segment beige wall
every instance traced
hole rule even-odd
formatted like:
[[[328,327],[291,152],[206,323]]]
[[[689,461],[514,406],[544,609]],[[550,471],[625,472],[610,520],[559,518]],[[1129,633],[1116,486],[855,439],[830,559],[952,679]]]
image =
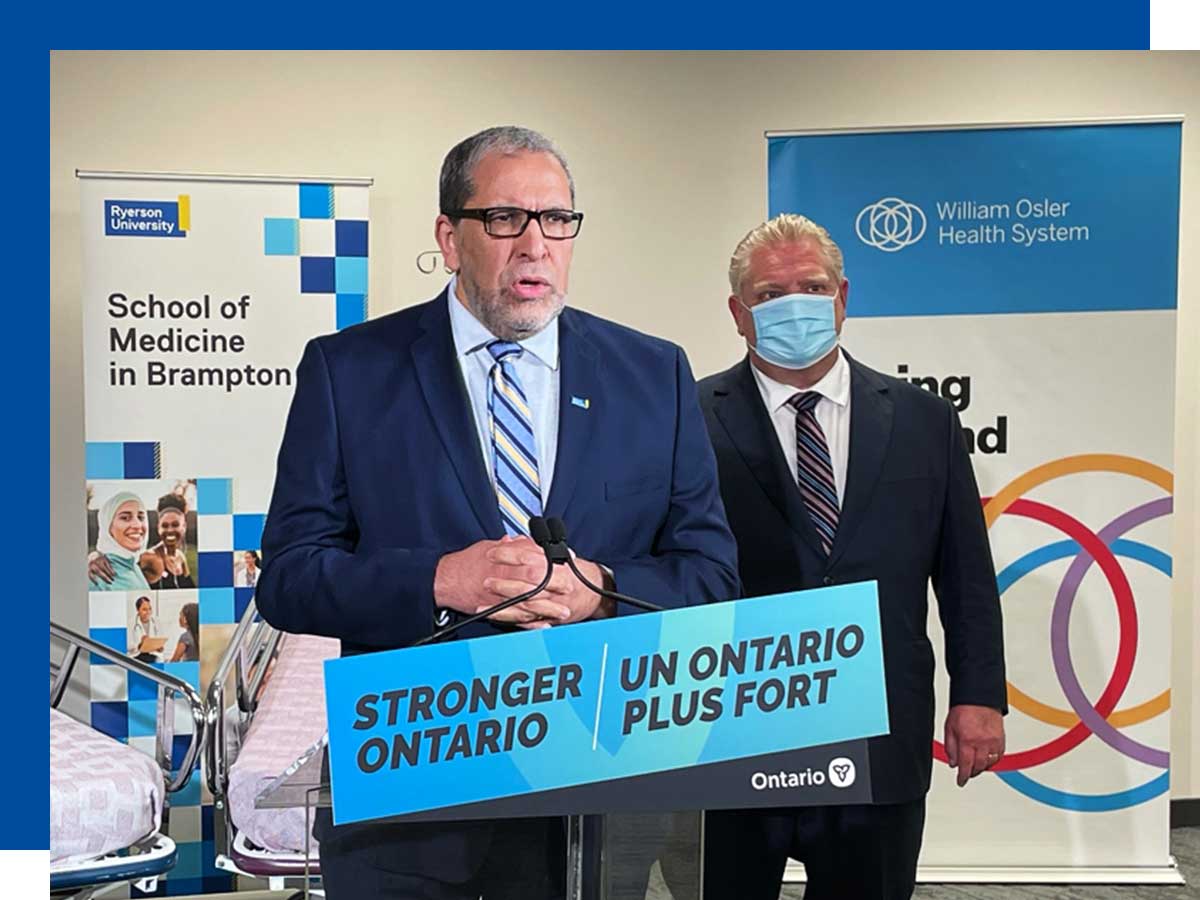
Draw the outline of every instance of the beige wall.
[[[1194,130],[1200,122],[1200,55],[1125,53],[543,53],[57,53],[51,59],[51,529],[56,547],[84,546],[83,519],[77,513],[83,485],[79,215],[74,168],[373,176],[370,305],[374,316],[434,295],[445,276],[419,274],[414,257],[434,245],[431,235],[439,160],[456,140],[486,125],[513,122],[544,130],[560,143],[572,161],[587,224],[574,258],[573,303],[684,344],[699,376],[724,367],[741,352],[723,309],[725,262],[734,243],[765,211],[765,130],[1100,117],[1183,113]],[[1200,796],[1200,654],[1200,565],[1200,467],[1200,138],[1185,137],[1181,242],[1176,447],[1173,789],[1175,796]],[[52,615],[78,627],[86,624],[83,575],[68,552],[51,568]]]

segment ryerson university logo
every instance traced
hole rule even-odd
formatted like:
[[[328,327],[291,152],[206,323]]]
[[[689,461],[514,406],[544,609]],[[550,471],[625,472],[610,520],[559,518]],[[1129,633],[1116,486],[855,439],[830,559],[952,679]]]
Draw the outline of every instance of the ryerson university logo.
[[[830,761],[825,771],[809,767],[801,771],[769,773],[757,772],[753,773],[750,779],[751,786],[755,791],[789,789],[830,785],[837,788],[847,788],[854,784],[857,775],[855,763],[847,757],[837,757]]]
[[[186,237],[190,226],[190,195],[178,195],[177,200],[172,201],[105,200],[105,236],[170,237]]]
[[[863,208],[855,219],[855,230],[860,240],[868,245],[885,252],[894,252],[916,243],[924,236],[927,224],[926,216],[920,207],[896,197],[887,197]]]

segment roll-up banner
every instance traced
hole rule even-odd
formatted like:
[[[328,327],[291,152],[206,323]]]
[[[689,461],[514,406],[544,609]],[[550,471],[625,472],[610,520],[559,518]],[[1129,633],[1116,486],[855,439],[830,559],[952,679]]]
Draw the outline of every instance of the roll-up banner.
[[[996,767],[959,790],[937,744],[922,860],[923,879],[1177,881],[1168,850],[1172,467],[1182,120],[1174,119],[910,128],[767,135],[769,213],[798,212],[825,226],[843,251],[850,288],[843,344],[860,362],[942,396],[958,410],[980,487],[1003,605],[1008,673],[1007,752]],[[939,734],[949,692],[943,671],[937,685]],[[940,648],[940,625],[931,611],[930,630]]]
[[[365,320],[368,288],[368,180],[80,171],[81,202],[86,486],[79,513],[87,518],[87,548],[78,548],[78,566],[88,568],[88,621],[90,637],[174,673],[203,690],[241,612],[253,595],[261,564],[260,538],[274,476],[275,460],[302,350],[308,339]],[[92,727],[154,755],[156,686],[94,659],[90,670]],[[171,798],[170,834],[181,850],[170,876],[172,894],[229,889],[229,877],[213,869],[212,819],[203,808],[202,778],[193,777],[187,789]],[[182,754],[190,724],[177,724],[176,754]]]

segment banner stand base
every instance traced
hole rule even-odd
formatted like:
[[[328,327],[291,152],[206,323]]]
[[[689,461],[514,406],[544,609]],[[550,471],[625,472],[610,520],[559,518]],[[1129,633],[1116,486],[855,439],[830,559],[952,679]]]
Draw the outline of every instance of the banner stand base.
[[[918,866],[917,883],[957,883],[1086,884],[1186,884],[1172,855],[1165,866],[1099,867],[1039,866]],[[794,861],[789,861],[784,876],[784,883],[801,883],[806,880],[804,866]]]

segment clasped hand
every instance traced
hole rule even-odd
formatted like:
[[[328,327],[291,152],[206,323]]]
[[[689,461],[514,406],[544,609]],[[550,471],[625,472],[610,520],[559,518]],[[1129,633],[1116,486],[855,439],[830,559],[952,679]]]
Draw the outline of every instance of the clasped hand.
[[[434,582],[435,604],[470,616],[510,598],[534,589],[544,578],[547,562],[543,550],[528,537],[506,537],[499,540],[485,540],[442,557],[437,566]],[[589,619],[596,612],[600,598],[582,584],[568,568],[560,565],[555,567],[548,585],[534,597],[492,615],[488,619],[527,629],[541,628]],[[597,584],[602,583],[604,575],[597,564],[577,557],[574,563],[587,578]]]

